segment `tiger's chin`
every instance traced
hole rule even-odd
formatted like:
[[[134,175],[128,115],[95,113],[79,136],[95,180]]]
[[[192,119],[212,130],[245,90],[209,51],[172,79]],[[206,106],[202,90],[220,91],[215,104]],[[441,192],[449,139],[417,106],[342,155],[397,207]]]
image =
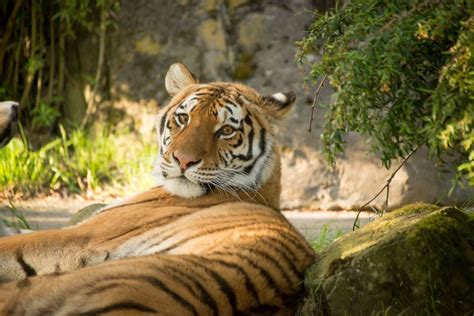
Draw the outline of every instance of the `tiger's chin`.
[[[199,184],[194,183],[187,179],[183,177],[178,177],[180,178],[163,179],[161,183],[165,190],[170,193],[177,196],[185,198],[194,198],[202,196],[206,194],[207,190]]]

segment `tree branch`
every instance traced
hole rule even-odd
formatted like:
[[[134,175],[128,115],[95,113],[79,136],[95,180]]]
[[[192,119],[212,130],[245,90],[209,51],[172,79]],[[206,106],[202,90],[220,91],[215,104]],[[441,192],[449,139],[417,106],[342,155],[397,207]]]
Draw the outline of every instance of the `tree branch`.
[[[418,147],[415,147],[403,160],[400,164],[394,171],[387,180],[386,183],[375,196],[359,208],[357,215],[354,221],[352,229],[355,230],[356,228],[360,228],[358,224],[357,223],[359,219],[360,214],[365,207],[366,207],[382,194],[383,191],[386,190],[386,197],[384,207],[384,212],[387,210],[388,206],[389,190],[391,182],[395,176],[402,167],[416,151],[417,151]]]
[[[321,90],[327,80],[328,75],[324,75],[324,76],[321,81],[315,92],[313,102],[311,106],[311,115],[310,119],[308,132],[311,133],[312,131],[312,125],[314,118],[314,113],[317,100],[319,96]]]

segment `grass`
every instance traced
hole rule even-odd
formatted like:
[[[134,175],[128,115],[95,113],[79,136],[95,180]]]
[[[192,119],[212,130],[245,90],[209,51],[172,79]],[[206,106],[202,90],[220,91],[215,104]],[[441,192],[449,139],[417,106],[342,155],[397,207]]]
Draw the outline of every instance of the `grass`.
[[[23,229],[28,230],[32,230],[31,226],[28,222],[24,215],[19,211],[18,211],[11,200],[9,200],[9,204],[8,209],[11,213],[11,219],[2,218],[2,221],[5,226],[12,228],[16,230]]]
[[[92,135],[82,130],[77,130],[67,133],[62,127],[60,136],[52,140],[36,151],[28,150],[24,143],[18,139],[14,139],[4,148],[0,152],[0,191],[15,195],[32,196],[41,193],[61,192],[65,191],[89,196],[101,191],[107,186],[129,192],[131,187],[133,191],[144,189],[151,186],[152,182],[151,177],[153,158],[157,149],[155,145],[132,140],[128,137],[103,133],[96,135]]]
[[[320,252],[325,248],[331,244],[335,239],[342,235],[343,235],[343,233],[339,228],[335,229],[330,227],[328,224],[321,225],[321,229],[318,235],[313,238],[310,242],[311,245],[316,252]]]

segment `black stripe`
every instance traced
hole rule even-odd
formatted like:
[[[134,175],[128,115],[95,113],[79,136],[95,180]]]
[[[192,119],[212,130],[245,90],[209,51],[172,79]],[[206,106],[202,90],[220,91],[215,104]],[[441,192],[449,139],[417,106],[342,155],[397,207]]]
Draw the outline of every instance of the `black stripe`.
[[[201,92],[193,93],[193,95],[197,97],[202,96],[211,96],[214,94],[210,91],[203,91],[205,92]]]
[[[87,257],[81,257],[79,261],[79,267],[82,268],[86,266],[87,264]],[[57,272],[60,272],[60,268],[58,263],[58,269],[59,271]]]
[[[273,305],[267,304],[263,304],[245,311],[245,315],[275,315],[279,314],[281,307]]]
[[[207,265],[202,264],[202,257],[194,256],[192,257],[188,256],[184,257],[179,257],[183,260],[190,262],[194,265],[200,267],[216,281],[220,289],[225,295],[232,310],[232,314],[235,314],[237,304],[237,300],[234,292],[232,288],[224,278],[220,276],[217,272],[213,270]],[[198,260],[194,260],[194,257],[197,259]]]
[[[230,107],[226,105],[227,106],[224,106],[227,111],[229,111],[232,116],[234,113],[232,109],[230,108],[232,107]],[[233,118],[231,117],[230,116],[230,120],[236,122],[238,121]]]
[[[174,214],[158,218],[158,219],[151,221],[145,223],[139,226],[130,229],[113,236],[109,237],[105,239],[101,240],[101,242],[105,242],[110,241],[116,239],[133,232],[134,231],[143,229],[143,227],[150,226],[154,229],[168,224],[172,221],[173,221],[172,217],[176,218],[173,220],[176,220],[182,216],[189,215],[189,213],[185,213],[181,214]],[[164,223],[160,223],[161,221],[165,221]],[[142,232],[145,233],[146,231]]]
[[[36,276],[37,274],[37,273],[33,267],[27,263],[25,261],[23,255],[21,251],[18,251],[16,254],[16,260],[18,264],[19,264],[26,275],[27,277]]]
[[[246,220],[239,220],[239,222],[247,222],[239,225],[233,222],[227,222],[231,226],[226,226],[220,227],[213,229],[206,229],[201,231],[197,234],[192,235],[182,239],[164,249],[160,251],[160,253],[172,250],[191,240],[201,237],[205,235],[209,235],[214,233],[249,226],[249,229],[246,231],[252,231],[261,229],[273,231],[277,232],[281,235],[281,227],[278,222],[274,223],[267,222],[255,224],[257,222],[253,219]],[[174,236],[174,234],[148,246],[148,249],[158,245],[164,241]],[[283,235],[279,236],[284,239],[289,240],[290,236]],[[278,228],[273,228],[268,226],[270,224],[276,224]],[[291,251],[292,255],[296,257],[296,256],[291,249],[287,247],[288,251]],[[211,225],[216,225],[215,221],[208,224]],[[298,245],[294,245],[299,249]],[[247,221],[252,221],[248,224]],[[289,234],[289,231],[285,232]],[[153,237],[149,238],[152,239]]]
[[[286,272],[286,271],[278,261],[268,253],[252,248],[246,247],[242,247],[242,249],[243,249],[258,256],[263,258],[268,261],[276,267],[281,273],[283,277],[284,277],[288,284],[293,284],[293,282],[290,277]],[[277,283],[277,282],[272,279],[273,283],[271,285],[278,288]],[[228,254],[232,254],[232,251],[228,251]]]
[[[64,288],[61,292],[62,301],[57,297],[52,297],[52,299],[47,306],[40,310],[49,312],[47,314],[52,314],[66,304],[68,298],[86,290],[83,288],[90,289],[89,292],[94,290],[97,283],[105,281],[121,281],[116,283],[123,289],[124,284],[123,281],[146,282],[167,294],[177,303],[195,315],[198,315],[195,309],[191,304],[169,288],[157,278],[146,275],[127,274],[117,275],[111,275],[107,273],[101,273],[99,278],[92,280],[92,282]],[[104,285],[98,288],[96,292],[98,292],[105,290],[110,287],[108,285]],[[95,314],[100,312],[88,311],[84,315]],[[119,306],[115,309],[127,309],[128,308]],[[114,305],[122,303],[116,303],[111,307],[115,308]],[[42,312],[38,315],[46,314]],[[132,305],[129,309],[133,309]],[[153,310],[150,312],[157,312]]]
[[[93,285],[93,289],[92,289],[87,292],[86,291],[86,296],[90,296],[95,295],[108,290],[111,289],[118,287],[116,286],[121,286],[124,284],[115,282],[114,283],[102,285],[98,285],[97,283]],[[101,280],[108,283],[110,283],[110,280]]]
[[[165,267],[166,271],[161,269],[156,266],[152,266],[152,268],[163,274],[171,276],[174,282],[179,282],[182,286],[186,288],[190,294],[196,298],[202,304],[202,295],[197,295],[193,289],[186,280],[190,281],[194,281],[195,285],[199,285],[200,289],[204,289],[197,281],[188,275],[184,275],[183,279],[183,273],[179,270],[175,269],[169,265]],[[210,303],[211,305],[208,305],[213,311],[216,316],[218,313],[216,302],[211,298],[212,301]],[[174,270],[175,273],[169,273],[169,270]],[[208,296],[208,303],[210,297],[208,292],[206,292]],[[203,294],[202,292],[198,294]],[[210,306],[213,304],[215,306]]]
[[[240,147],[242,145],[243,141],[243,137],[240,135],[239,135],[240,137],[238,139],[236,144],[232,145],[230,145],[234,148]]]
[[[194,315],[197,315],[197,311],[195,309],[193,305],[192,305],[186,300],[181,296],[172,290],[163,282],[157,278],[152,276],[146,275],[120,275],[116,276],[112,276],[101,280],[121,280],[140,281],[144,281],[153,286],[159,289],[169,295],[175,302],[189,311]],[[167,275],[164,272],[162,273]]]
[[[235,229],[240,227],[251,226],[253,230],[253,228],[257,225],[253,224],[256,222],[252,219],[247,219],[249,220],[245,220],[246,224],[236,225],[232,222],[226,222],[230,225],[213,229],[208,229],[201,231],[197,234],[184,238],[177,242],[160,251],[160,253],[168,251],[173,249],[191,240],[207,235],[218,232]],[[154,244],[150,245],[147,249],[149,249],[160,244],[166,240],[173,237],[173,235],[169,236],[171,237],[167,237]],[[208,225],[214,225],[217,223],[212,222]],[[244,222],[242,219],[240,222]]]
[[[206,227],[211,225],[222,224],[226,224],[231,225],[230,228],[239,227],[241,226],[235,226],[236,223],[248,222],[255,223],[255,218],[260,216],[250,213],[242,214],[238,215],[237,221],[234,214],[229,215],[217,217],[212,218],[212,222],[206,223]],[[154,240],[161,237],[161,239],[156,243],[149,245],[147,249],[158,245],[166,240],[170,238],[175,237],[175,235],[183,230],[183,227],[173,226],[165,230],[160,231],[152,236],[150,236],[146,239],[143,240],[135,246],[134,250],[137,249]],[[198,225],[191,224],[183,226],[188,230],[193,228]],[[194,235],[195,237],[199,237],[209,233],[209,231],[204,232],[199,232],[198,235]],[[198,228],[203,228],[203,224],[199,224]]]
[[[282,297],[285,295],[281,291],[276,282],[270,274],[261,266],[246,255],[235,251],[230,250],[228,251],[222,251],[214,252],[213,254],[217,255],[234,256],[238,257],[241,261],[245,261],[251,266],[258,271],[260,275],[264,278],[268,286],[275,291],[278,296]],[[254,249],[244,248],[250,252],[256,253],[260,256],[265,257],[265,254],[259,251],[253,250]]]
[[[169,295],[179,304],[186,309],[190,311],[193,315],[197,315],[197,312],[192,304],[191,304],[181,296],[175,292],[173,291],[160,280],[157,278],[149,276],[140,276],[139,278],[144,280],[165,292]]]
[[[96,315],[100,314],[113,312],[115,311],[126,310],[140,312],[144,312],[157,313],[157,311],[150,307],[134,302],[128,301],[124,301],[116,303],[103,307],[89,310],[89,311],[79,313],[76,315]]]
[[[256,289],[254,284],[251,281],[247,272],[241,267],[234,263],[226,262],[227,261],[212,258],[211,261],[225,266],[231,269],[233,269],[241,273],[245,280],[245,287],[246,289],[252,297],[256,299],[257,303],[260,303],[259,297]]]
[[[282,227],[277,228],[277,229],[269,227],[268,230],[273,231],[279,234],[279,237],[287,241],[293,245],[293,248],[295,248],[299,251],[305,252],[304,253],[304,254],[310,257],[314,257],[314,251],[309,249],[308,249],[301,244],[306,242],[305,241],[301,235],[299,238],[293,234],[296,233],[288,227],[283,235],[282,231]],[[297,255],[297,251],[295,254],[296,249],[291,249],[288,247],[284,248],[287,249],[296,259]],[[267,238],[274,239],[274,237],[266,237],[268,236],[264,237]]]
[[[265,151],[266,143],[265,139],[266,131],[262,126],[261,131],[259,143],[260,152],[253,162],[253,164],[245,168],[244,171],[245,173],[250,174],[252,170],[256,165],[256,164],[258,161],[266,152]],[[260,173],[263,169],[263,168],[259,169],[261,170]]]
[[[267,245],[268,249],[271,249],[276,252],[280,254],[281,258],[282,256],[284,260],[285,261],[289,268],[297,278],[301,278],[303,271],[300,270],[302,269],[298,269],[294,261],[298,260],[297,259],[293,257],[294,258],[290,258],[285,251],[283,251],[277,247],[277,245],[287,249],[286,245],[285,245],[280,242],[271,241],[267,239],[265,239],[261,241],[261,242]]]
[[[169,265],[166,267],[176,273],[181,275],[191,282],[197,288],[199,292],[196,297],[203,303],[209,307],[212,311],[212,315],[218,315],[218,309],[217,304],[213,297],[210,294],[193,275],[188,274],[181,270]],[[161,256],[160,259],[165,261],[171,259],[172,263],[175,264],[177,263],[172,260],[173,258]],[[193,294],[197,294],[195,292],[188,288]]]

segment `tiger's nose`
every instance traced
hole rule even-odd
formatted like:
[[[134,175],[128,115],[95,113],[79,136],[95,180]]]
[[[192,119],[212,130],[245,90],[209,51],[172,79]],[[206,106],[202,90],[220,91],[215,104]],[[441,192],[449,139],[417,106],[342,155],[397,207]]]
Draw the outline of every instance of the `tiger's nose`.
[[[177,160],[180,166],[180,168],[183,172],[192,166],[197,164],[202,160],[190,154],[183,153],[177,150],[173,153],[173,157]]]

